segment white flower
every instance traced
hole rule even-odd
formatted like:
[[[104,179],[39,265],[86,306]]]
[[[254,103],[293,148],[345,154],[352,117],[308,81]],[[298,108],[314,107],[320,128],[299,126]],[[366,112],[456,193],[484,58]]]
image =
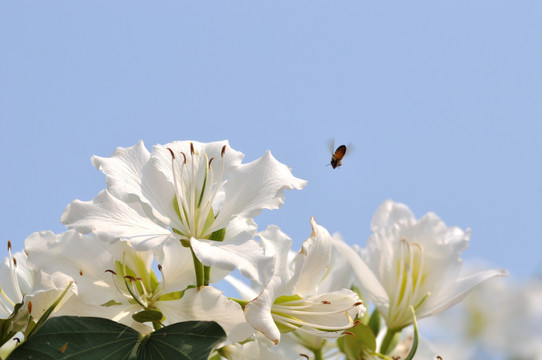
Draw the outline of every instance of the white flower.
[[[63,314],[105,317],[132,327],[143,333],[149,332],[153,328],[135,321],[131,316],[145,310],[157,310],[164,316],[156,322],[165,325],[191,320],[215,320],[222,326],[228,335],[230,341],[240,341],[251,335],[252,330],[246,322],[240,305],[228,299],[214,288],[206,287],[199,292],[195,287],[195,278],[191,254],[177,240],[169,239],[161,247],[146,251],[136,251],[126,240],[110,244],[72,230],[59,235],[49,232],[42,232],[31,235],[25,242],[25,248],[33,265],[42,268],[44,272],[62,272],[73,278],[79,290],[78,297],[63,309]],[[161,276],[157,277],[152,269],[155,259]]]
[[[483,281],[496,276],[506,276],[507,272],[502,269],[484,271],[467,276],[459,276],[462,262],[460,255],[467,246],[470,235],[469,231],[465,232],[456,227],[447,227],[434,213],[428,213],[418,221],[407,206],[387,200],[377,209],[372,221],[373,234],[369,239],[367,247],[358,254],[342,241],[337,241],[333,244],[351,264],[363,288],[385,319],[390,330],[397,331],[412,323],[411,305],[415,308],[417,318],[421,318],[438,313],[461,301],[471,289]]]
[[[54,309],[53,313],[57,313],[71,295],[77,292],[77,288],[70,283],[71,279],[63,274],[56,272],[51,274],[47,274],[37,269],[31,268],[27,262],[27,256],[23,251],[12,254],[10,241],[8,244],[8,255],[0,265],[0,319],[10,319],[3,326],[4,336],[9,334],[11,338],[4,343],[0,343],[0,357],[4,358],[25,338],[24,334],[30,324],[36,323],[69,286],[68,291]]]
[[[91,202],[73,201],[66,209],[62,217],[62,223],[86,233],[93,232],[110,241],[126,238],[136,250],[148,250],[171,238],[188,241],[193,238],[197,240],[211,239],[216,240],[227,240],[245,233],[245,239],[251,239],[255,229],[254,224],[247,220],[259,214],[262,209],[275,209],[283,205],[283,189],[304,188],[306,181],[295,178],[288,167],[275,160],[269,151],[261,158],[246,164],[241,164],[243,154],[230,148],[227,141],[204,143],[185,141],[153,146],[152,154],[148,152],[141,141],[131,148],[118,148],[110,158],[93,156],[92,163],[106,175],[107,190],[103,191]]]
[[[331,257],[331,238],[326,229],[318,225],[312,217],[311,222],[313,231],[311,235],[303,244],[302,249],[290,265],[288,261],[288,254],[292,241],[276,227],[270,227],[259,235],[266,251],[275,256],[274,274],[258,297],[245,305],[245,315],[248,322],[255,328],[276,344],[280,341],[280,332],[295,331],[325,337],[337,337],[341,335],[342,331],[352,326],[354,318],[362,314],[365,310],[358,296],[348,289],[325,293],[318,293],[318,286],[325,274]]]

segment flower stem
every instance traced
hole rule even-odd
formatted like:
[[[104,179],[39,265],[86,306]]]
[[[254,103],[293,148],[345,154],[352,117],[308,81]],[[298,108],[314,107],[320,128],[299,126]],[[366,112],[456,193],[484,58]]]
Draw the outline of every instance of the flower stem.
[[[204,286],[208,286],[210,281],[210,275],[211,267],[209,266],[205,266],[203,267],[204,273]]]
[[[384,354],[388,354],[393,350],[396,345],[398,340],[396,335],[399,335],[400,333],[401,332],[396,329],[388,329],[381,345],[380,349],[380,353]]]
[[[323,360],[322,350],[320,349],[316,350],[313,350],[314,358],[314,360]]]
[[[195,273],[196,279],[196,284],[198,289],[204,286],[204,267],[195,254],[192,248],[193,247],[190,247],[193,259]]]

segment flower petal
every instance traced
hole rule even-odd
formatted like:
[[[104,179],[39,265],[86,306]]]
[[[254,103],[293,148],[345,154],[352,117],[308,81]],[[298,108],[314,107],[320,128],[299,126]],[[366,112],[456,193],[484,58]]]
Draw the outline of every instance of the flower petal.
[[[213,225],[216,230],[224,227],[226,223],[236,216],[250,217],[255,217],[264,209],[278,209],[284,202],[284,190],[301,189],[305,186],[307,182],[293,176],[289,167],[279,162],[272,156],[270,151],[267,151],[265,155],[258,159],[252,162],[235,166],[232,170],[229,181],[224,186],[225,195],[224,204]]]
[[[333,244],[333,245],[344,258],[349,262],[362,286],[364,291],[369,297],[380,311],[385,314],[388,312],[389,304],[389,299],[388,295],[380,282],[373,272],[354,250],[339,238],[335,238]]]
[[[418,317],[421,318],[439,313],[456,304],[462,300],[474,287],[487,280],[494,277],[504,277],[509,275],[508,271],[504,269],[494,269],[479,272],[463,278],[457,279],[454,285],[442,287],[440,292],[430,296],[427,301],[420,310]]]
[[[230,244],[221,242],[202,240],[191,238],[190,241],[192,248],[197,257],[205,266],[215,266],[222,269],[230,271],[238,269],[242,275],[252,280],[261,281],[265,281],[272,276],[274,260],[273,256],[265,255],[261,246],[252,239],[241,244]]]
[[[318,285],[324,276],[330,263],[332,250],[332,241],[329,232],[323,227],[317,224],[313,216],[311,219],[312,232],[310,236],[302,245],[302,249],[294,261],[295,265],[295,272],[289,283],[295,286],[295,294],[305,297],[316,293],[318,289]]]
[[[371,227],[374,233],[380,229],[388,229],[398,223],[408,222],[415,221],[415,217],[411,210],[404,204],[400,203],[396,203],[391,200],[386,200],[378,207],[375,213],[372,218]]]
[[[150,158],[150,153],[144,146],[143,141],[139,141],[136,145],[128,148],[118,147],[110,157],[106,157],[93,156],[91,160],[95,167],[106,175],[106,182],[108,191],[117,198],[124,201],[145,200],[141,190],[142,186],[141,180],[142,176],[142,170]]]
[[[79,200],[75,200],[69,204],[62,215],[61,220],[68,228],[76,229],[84,233],[92,232],[98,235],[102,239],[113,242],[120,238],[128,240],[138,250],[144,251],[155,247],[160,244],[168,238],[173,236],[165,224],[161,224],[145,215],[141,210],[129,205],[114,197],[106,190],[102,190],[92,201],[84,202]]]
[[[282,282],[279,276],[275,275],[271,280],[268,285],[257,298],[245,305],[244,311],[246,320],[252,325],[252,327],[259,331],[275,344],[277,344],[280,340],[280,332],[273,319],[271,312],[271,307],[282,286]]]
[[[224,330],[228,336],[225,345],[236,342],[242,341],[249,337],[253,332],[252,327],[246,323],[241,306],[237,303],[227,298],[217,289],[210,287],[205,287],[199,290],[195,289],[190,289],[185,292],[183,297],[179,300],[167,301],[160,301],[155,304],[168,320],[169,323],[194,320],[205,320],[216,321]]]

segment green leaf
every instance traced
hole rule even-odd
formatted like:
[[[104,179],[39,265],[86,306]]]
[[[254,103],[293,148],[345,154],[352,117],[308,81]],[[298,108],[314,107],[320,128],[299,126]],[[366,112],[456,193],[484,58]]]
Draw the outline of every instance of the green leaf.
[[[7,360],[31,359],[50,360],[74,360],[78,359],[93,360],[156,360],[160,359],[199,360],[206,360],[213,349],[225,339],[226,335],[220,326],[214,322],[200,321],[193,321],[178,323],[162,328],[144,337],[132,328],[126,326],[107,319],[87,317],[62,316],[49,319],[34,335],[14,350]]]
[[[217,345],[225,340],[226,336],[225,332],[216,322],[206,321],[188,321],[186,322],[178,323],[165,327],[150,334],[147,338],[146,343],[138,348],[137,355],[137,359],[153,360],[164,359],[189,360],[207,360],[211,352]]]
[[[370,327],[361,323],[359,323],[346,331],[347,334],[342,339],[341,350],[343,351],[349,360],[358,360],[366,353],[373,353],[376,349],[376,338]]]
[[[411,309],[413,316],[414,334],[412,346],[405,360],[412,360],[417,350],[418,344],[419,339],[417,322],[415,312],[413,307],[411,305]]]
[[[375,336],[378,336],[381,326],[381,321],[379,312],[376,308],[371,315],[368,324],[372,331]]]

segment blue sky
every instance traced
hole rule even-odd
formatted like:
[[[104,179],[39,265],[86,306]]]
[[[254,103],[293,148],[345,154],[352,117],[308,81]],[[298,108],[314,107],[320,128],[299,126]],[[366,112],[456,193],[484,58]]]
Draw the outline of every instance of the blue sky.
[[[297,247],[310,233],[310,216],[333,232],[339,231],[349,243],[365,244],[373,211],[388,198],[408,204],[418,217],[432,210],[448,224],[472,229],[471,245],[464,254],[465,259],[486,259],[493,267],[505,267],[518,279],[542,273],[542,236],[539,229],[542,217],[542,145],[542,24],[539,19],[542,3],[538,1],[416,1],[391,3],[352,1],[276,1],[272,2],[226,1],[196,2],[165,1],[151,4],[134,1],[0,3],[0,147],[2,154],[2,204],[0,214],[3,241],[11,240],[16,250],[22,249],[24,238],[36,230],[64,231],[59,218],[66,205],[74,199],[91,200],[105,185],[103,176],[88,161],[93,154],[109,156],[117,146],[131,146],[142,138],[149,148],[154,144],[187,139],[205,141],[228,139],[234,148],[245,153],[247,161],[254,160],[270,149],[276,158],[292,167],[294,175],[310,181],[305,190],[286,193],[286,203],[279,211],[265,212],[256,220],[262,229],[268,224],[277,224],[295,240]],[[355,146],[340,169],[330,169],[328,139]]]

